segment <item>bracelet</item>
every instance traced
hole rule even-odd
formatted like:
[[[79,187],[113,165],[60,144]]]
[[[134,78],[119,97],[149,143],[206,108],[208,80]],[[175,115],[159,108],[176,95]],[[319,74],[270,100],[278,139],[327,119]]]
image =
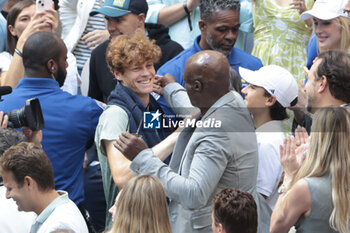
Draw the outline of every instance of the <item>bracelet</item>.
[[[23,57],[22,51],[21,53],[16,47],[14,51],[21,57]]]
[[[283,184],[279,187],[278,191],[278,195],[279,194],[287,193],[288,191],[288,190]]]
[[[186,13],[187,17],[190,30],[191,32],[192,30],[192,25],[191,21],[190,12],[187,6],[187,1],[184,1],[183,7]]]

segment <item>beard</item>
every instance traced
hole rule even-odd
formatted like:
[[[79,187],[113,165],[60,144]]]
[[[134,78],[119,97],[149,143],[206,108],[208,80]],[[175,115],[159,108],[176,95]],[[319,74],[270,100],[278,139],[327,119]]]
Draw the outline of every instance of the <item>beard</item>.
[[[59,67],[58,66],[58,71],[56,76],[56,80],[59,84],[59,85],[61,88],[64,84],[66,77],[66,73],[67,75],[66,69]]]
[[[221,53],[225,55],[226,56],[227,56],[231,53],[232,49],[232,48],[229,50],[224,50],[220,48],[220,45],[219,45],[215,42],[214,41],[212,37],[212,36],[208,30],[207,32],[206,41],[209,46],[211,49]]]
[[[315,110],[315,106],[312,105],[314,105],[313,103],[315,102],[313,97],[309,96],[307,96],[306,106],[306,110],[311,113],[313,113],[317,110]]]

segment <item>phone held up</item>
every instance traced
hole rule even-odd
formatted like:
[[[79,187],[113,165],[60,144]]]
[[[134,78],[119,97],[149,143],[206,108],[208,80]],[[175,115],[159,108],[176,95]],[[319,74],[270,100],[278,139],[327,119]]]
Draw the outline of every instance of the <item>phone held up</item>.
[[[46,10],[52,8],[53,4],[53,1],[51,0],[36,0],[36,10],[37,12],[41,12]]]

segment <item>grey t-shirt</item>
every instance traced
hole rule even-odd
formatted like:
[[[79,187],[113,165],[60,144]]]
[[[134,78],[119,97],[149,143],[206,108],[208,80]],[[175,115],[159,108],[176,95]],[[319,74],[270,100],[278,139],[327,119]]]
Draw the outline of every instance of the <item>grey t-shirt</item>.
[[[332,184],[330,174],[322,177],[312,177],[304,178],[307,182],[311,197],[312,202],[312,206],[310,214],[308,217],[301,216],[295,225],[297,233],[301,233],[305,232],[310,233],[332,233],[336,232],[330,227],[329,223],[329,219],[333,209],[332,194]]]
[[[100,117],[99,122],[96,129],[95,138],[95,142],[97,149],[98,157],[100,162],[102,175],[103,184],[107,207],[107,209],[114,205],[114,202],[119,190],[115,183],[113,179],[104,145],[103,140],[117,140],[122,132],[127,130],[128,120],[128,115],[123,109],[118,106],[114,105],[109,105],[104,111]],[[112,226],[112,221],[111,216],[107,210],[106,217],[106,227]]]

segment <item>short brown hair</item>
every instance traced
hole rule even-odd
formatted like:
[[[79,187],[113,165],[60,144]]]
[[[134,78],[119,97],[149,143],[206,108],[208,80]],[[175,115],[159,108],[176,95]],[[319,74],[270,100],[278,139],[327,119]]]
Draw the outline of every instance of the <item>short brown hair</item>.
[[[342,51],[332,50],[328,50],[330,51],[323,52],[318,55],[318,57],[321,61],[317,69],[315,77],[315,81],[319,80],[322,76],[326,76],[331,95],[335,98],[344,102],[349,103],[350,101],[350,83],[349,79],[350,67],[350,54],[346,52]]]
[[[121,35],[113,38],[109,44],[107,49],[106,56],[106,60],[109,67],[112,73],[115,70],[123,74],[126,68],[132,65],[133,61],[138,64],[142,64],[148,61],[156,62],[160,59],[161,55],[161,50],[154,42],[150,40],[146,37],[140,31],[136,31],[134,35],[131,36],[127,35]]]
[[[4,171],[8,171],[13,173],[14,178],[19,187],[23,186],[25,176],[29,176],[37,182],[38,186],[41,191],[46,191],[55,188],[53,172],[52,166],[50,160],[42,148],[32,143],[23,142],[19,144],[11,147],[5,151],[0,159],[0,172]]]
[[[214,223],[216,225],[221,224],[227,233],[238,233],[242,232],[247,233],[257,233],[257,207],[255,202],[252,196],[248,193],[244,191],[237,189],[227,188],[229,189],[225,189],[216,195],[213,200],[214,205],[213,209]]]

